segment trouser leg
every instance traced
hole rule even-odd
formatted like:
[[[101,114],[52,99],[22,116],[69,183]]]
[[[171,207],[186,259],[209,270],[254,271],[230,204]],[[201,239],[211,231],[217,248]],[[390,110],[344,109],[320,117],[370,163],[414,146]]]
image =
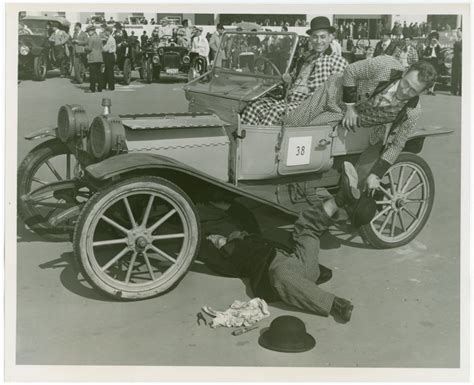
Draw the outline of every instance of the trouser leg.
[[[365,182],[375,164],[380,157],[380,154],[383,146],[382,142],[379,142],[374,145],[370,145],[360,156],[355,167],[358,174],[358,186],[360,190],[363,190]]]
[[[324,210],[322,202],[317,202],[313,207],[301,213],[295,224],[293,239],[295,243],[294,250],[290,255],[279,249],[269,268],[270,281],[274,289],[285,303],[295,307],[325,315],[329,314],[335,295],[320,288],[315,283],[320,274],[319,263],[320,237],[330,224],[331,220]]]

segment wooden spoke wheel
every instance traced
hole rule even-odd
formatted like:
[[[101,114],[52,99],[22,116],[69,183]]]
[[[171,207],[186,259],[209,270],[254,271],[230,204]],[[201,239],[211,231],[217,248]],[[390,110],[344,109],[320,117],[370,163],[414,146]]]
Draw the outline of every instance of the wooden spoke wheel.
[[[97,193],[90,199],[81,212],[74,232],[74,250],[84,276],[92,286],[109,296],[123,300],[143,299],[159,295],[172,288],[182,279],[190,267],[198,251],[200,242],[200,226],[198,214],[194,205],[188,196],[177,186],[163,178],[147,176],[122,180]]]
[[[427,163],[417,155],[409,153],[402,153],[395,164],[391,166],[381,181],[381,189],[374,194],[378,208],[377,212],[370,224],[360,227],[361,235],[373,246],[377,248],[391,248],[405,245],[415,238],[424,226],[430,214],[434,200],[435,191],[433,175]]]
[[[58,182],[74,179],[74,171],[78,164],[75,157],[63,143],[57,139],[51,139],[35,147],[25,158],[19,167],[17,176],[18,180],[18,213],[28,228],[47,240],[62,241],[70,239],[74,228],[74,223],[70,221],[63,222],[57,227],[50,223],[51,219],[65,210],[71,209],[71,207],[88,199],[90,195],[88,188],[78,189],[68,189],[56,191],[52,190],[35,200],[25,198],[31,193],[39,189]]]

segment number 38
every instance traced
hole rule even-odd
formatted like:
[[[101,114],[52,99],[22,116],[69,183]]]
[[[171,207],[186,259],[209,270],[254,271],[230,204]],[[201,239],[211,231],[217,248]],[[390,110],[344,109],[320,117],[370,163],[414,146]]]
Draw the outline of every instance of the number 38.
[[[303,156],[305,152],[305,147],[304,145],[302,146],[296,146],[296,156]]]

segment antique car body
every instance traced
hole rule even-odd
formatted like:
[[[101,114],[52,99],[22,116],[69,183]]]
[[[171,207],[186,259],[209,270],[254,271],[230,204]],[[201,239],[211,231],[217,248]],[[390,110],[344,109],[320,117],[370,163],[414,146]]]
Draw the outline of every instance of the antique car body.
[[[246,105],[270,93],[285,95],[285,83],[282,79],[291,66],[298,42],[298,35],[290,33],[236,33],[225,33],[214,64],[210,71],[184,86],[189,105],[189,113],[111,114],[110,100],[103,99],[104,113],[94,118],[91,124],[83,107],[76,105],[65,105],[59,110],[57,127],[30,135],[27,139],[55,137],[37,146],[23,161],[18,172],[19,213],[29,228],[48,239],[63,239],[73,233],[74,250],[82,273],[91,284],[105,294],[123,300],[146,298],[165,293],[184,277],[198,251],[201,237],[198,204],[223,203],[251,232],[260,229],[256,213],[270,209],[273,216],[284,215],[291,219],[337,185],[341,161],[355,162],[368,145],[368,133],[365,129],[349,133],[339,127],[323,126],[290,127],[245,125],[240,122],[240,114]],[[434,200],[434,180],[428,164],[418,155],[427,136],[446,134],[450,130],[439,128],[417,128],[412,134],[397,162],[386,173],[377,196],[378,212],[372,223],[359,229],[362,236],[373,247],[386,248],[404,245],[416,236],[427,221]],[[62,178],[49,161],[56,156],[65,156],[66,173]],[[44,164],[56,178],[56,182],[48,183],[37,172]],[[246,42],[250,36],[261,39],[264,48],[256,52]],[[78,162],[73,169],[73,158]]]
[[[19,30],[18,43],[18,68],[19,74],[31,74],[34,80],[41,81],[46,78],[47,71],[57,68],[57,66],[53,59],[51,46],[48,40],[47,24],[54,25],[68,33],[70,24],[66,19],[59,17],[33,16],[24,17],[20,22],[26,27]]]
[[[149,41],[144,51],[142,62],[143,77],[149,84],[153,81],[159,81],[162,72],[171,76],[176,76],[184,74],[187,76],[191,66],[191,59],[188,48],[179,45],[173,36],[165,35],[159,37],[159,41]]]

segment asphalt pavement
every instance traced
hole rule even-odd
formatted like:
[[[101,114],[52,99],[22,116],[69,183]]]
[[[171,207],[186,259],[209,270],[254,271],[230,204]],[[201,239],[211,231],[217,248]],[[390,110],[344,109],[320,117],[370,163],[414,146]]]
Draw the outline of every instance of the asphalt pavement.
[[[423,96],[421,125],[440,125],[455,129],[452,135],[427,139],[421,154],[432,168],[436,185],[435,203],[428,223],[414,241],[403,247],[387,250],[375,250],[363,245],[360,239],[333,229],[322,238],[321,263],[333,269],[333,277],[323,288],[353,301],[355,308],[349,324],[336,323],[332,317],[323,317],[291,309],[279,303],[270,305],[271,316],[261,321],[258,329],[236,337],[226,328],[213,329],[197,323],[196,315],[204,304],[223,310],[235,300],[249,300],[247,286],[243,280],[216,276],[198,261],[179,285],[166,295],[148,300],[127,303],[111,301],[90,288],[74,268],[72,244],[48,242],[29,232],[19,219],[17,241],[17,364],[78,365],[158,365],[360,367],[459,368],[460,328],[460,172],[461,98],[440,91],[436,96]],[[118,86],[114,92],[86,93],[87,84],[77,85],[66,79],[51,77],[43,82],[23,81],[18,84],[18,161],[37,143],[24,140],[23,136],[41,128],[55,125],[58,108],[66,103],[83,105],[91,118],[101,113],[101,98],[112,98],[112,113],[181,112],[188,110],[180,80],[164,79],[162,83],[148,85],[135,80],[128,86]],[[300,317],[316,340],[316,347],[310,351],[297,354],[279,353],[263,349],[257,342],[259,334],[275,317],[288,314]]]

